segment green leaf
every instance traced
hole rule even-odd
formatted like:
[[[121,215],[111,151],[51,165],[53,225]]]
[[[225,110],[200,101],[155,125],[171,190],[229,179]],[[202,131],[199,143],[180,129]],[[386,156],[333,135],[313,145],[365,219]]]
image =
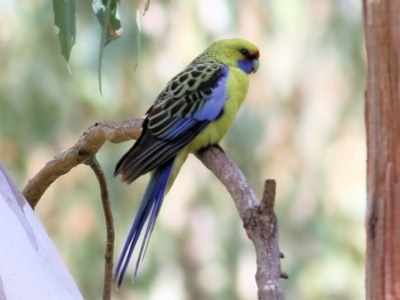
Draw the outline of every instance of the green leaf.
[[[109,0],[111,1],[103,0],[92,0],[92,6],[98,20],[103,29],[106,28],[106,32],[105,45],[109,44],[112,41],[120,37],[122,33],[122,27],[118,12],[117,6],[118,4],[118,0]],[[109,11],[106,10],[108,6]]]
[[[140,58],[141,46],[141,32],[140,13],[138,9],[136,12],[135,24],[136,24],[134,32],[134,34],[136,42],[136,53],[134,53],[135,58],[136,62],[134,67],[135,71],[137,67],[138,66]]]
[[[75,0],[53,0],[54,22],[59,29],[58,35],[61,48],[62,55],[67,62],[69,61],[72,48],[75,43],[76,38],[75,17]]]
[[[99,84],[100,94],[102,94],[101,76],[103,53],[104,55],[104,48],[107,44],[116,39],[122,34],[122,28],[117,9],[118,0],[92,0],[92,6],[98,20],[102,27],[102,33],[100,43],[98,65],[98,70]]]
[[[149,9],[150,5],[150,0],[146,0],[145,9],[144,7],[143,17]]]

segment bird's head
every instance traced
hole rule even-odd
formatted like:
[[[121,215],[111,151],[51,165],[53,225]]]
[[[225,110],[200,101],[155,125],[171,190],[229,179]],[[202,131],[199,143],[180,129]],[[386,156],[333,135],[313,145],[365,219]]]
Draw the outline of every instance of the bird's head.
[[[253,44],[246,40],[242,39],[223,39],[225,40],[220,40],[212,44],[202,55],[210,56],[212,58],[230,67],[238,67],[247,74],[254,73],[258,70],[259,66],[259,58],[260,54],[258,48]]]

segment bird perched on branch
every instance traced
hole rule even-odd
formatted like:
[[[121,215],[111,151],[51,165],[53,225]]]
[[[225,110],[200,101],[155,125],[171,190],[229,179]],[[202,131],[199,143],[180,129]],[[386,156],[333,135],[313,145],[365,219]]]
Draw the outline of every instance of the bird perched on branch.
[[[249,84],[248,74],[256,72],[259,66],[259,51],[255,45],[243,39],[228,39],[215,42],[188,65],[184,70],[169,81],[167,85],[147,112],[142,127],[142,133],[133,146],[117,163],[114,176],[122,175],[121,181],[129,184],[142,175],[151,172],[151,177],[114,272],[113,278],[120,287],[131,257],[143,229],[145,229],[143,240],[137,260],[134,275],[136,276],[139,265],[143,257],[165,195],[172,185],[182,165],[189,154],[219,143],[228,130],[234,120],[238,110],[246,96]]]

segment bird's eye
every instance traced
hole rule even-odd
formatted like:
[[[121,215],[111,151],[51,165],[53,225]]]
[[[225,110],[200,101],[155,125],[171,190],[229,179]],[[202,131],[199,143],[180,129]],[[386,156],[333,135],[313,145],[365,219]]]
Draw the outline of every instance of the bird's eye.
[[[246,49],[242,49],[238,51],[240,52],[245,56],[249,56],[250,54],[248,50]]]

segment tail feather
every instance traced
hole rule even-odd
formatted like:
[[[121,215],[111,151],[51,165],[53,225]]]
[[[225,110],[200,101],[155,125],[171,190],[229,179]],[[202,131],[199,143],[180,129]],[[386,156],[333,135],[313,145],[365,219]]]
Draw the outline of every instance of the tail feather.
[[[136,263],[134,274],[136,278],[137,271],[146,251],[147,247],[155,222],[163,201],[166,189],[174,164],[174,157],[156,169],[152,175],[141,203],[127,238],[113,274],[113,279],[117,284],[120,287],[126,272],[130,260],[135,247],[147,220],[148,221],[142,244],[140,250]]]

